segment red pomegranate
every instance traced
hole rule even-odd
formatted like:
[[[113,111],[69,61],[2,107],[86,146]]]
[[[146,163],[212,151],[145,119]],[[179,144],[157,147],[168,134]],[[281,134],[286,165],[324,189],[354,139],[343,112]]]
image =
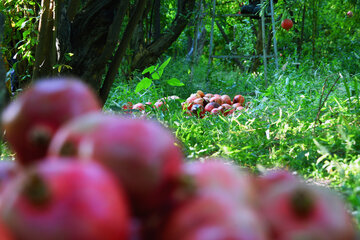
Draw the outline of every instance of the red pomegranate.
[[[145,109],[145,107],[143,103],[138,103],[134,105],[133,105],[132,109],[135,110],[144,111]]]
[[[162,109],[160,110],[164,111],[168,110],[166,105],[165,103],[164,105],[165,101],[161,101],[161,99],[159,102],[159,100],[154,104],[154,108],[158,109]]]
[[[256,179],[257,186],[260,192],[263,193],[267,192],[281,184],[288,184],[295,183],[299,182],[299,179],[289,171],[287,170],[281,169],[278,169],[274,170],[270,170],[266,172],[262,175],[257,178]]]
[[[353,12],[352,11],[348,11],[347,14],[348,17],[353,17]]]
[[[223,103],[223,102],[220,95],[216,95],[216,93],[211,99],[210,97],[210,102],[215,102],[219,104],[220,105],[224,104]]]
[[[46,239],[87,239],[91,240],[104,239],[128,239],[129,235],[130,221],[127,200],[121,187],[109,172],[100,165],[91,160],[84,162],[74,159],[47,158],[17,178],[4,192],[3,205],[0,211],[5,223],[17,239],[31,240]]]
[[[278,184],[260,197],[262,204],[262,214],[268,223],[271,234],[269,239],[309,239],[330,240],[355,239],[355,229],[349,214],[344,207],[344,203],[334,194],[326,190],[307,185],[300,182],[285,182],[282,184]]]
[[[0,195],[5,187],[6,189],[6,185],[21,172],[21,168],[18,165],[16,161],[8,160],[1,160],[0,163]]]
[[[222,102],[227,104],[231,105],[231,98],[227,95],[222,95],[221,98]]]
[[[215,192],[222,195],[227,195],[240,204],[253,204],[256,196],[254,181],[253,177],[249,174],[235,166],[228,163],[224,160],[218,159],[211,159],[204,162],[197,161],[184,163],[182,177],[184,185],[180,186],[177,192],[181,198],[187,196],[200,195],[209,192]]]
[[[205,110],[206,112],[210,112],[215,108],[217,108],[221,106],[216,102],[211,102],[209,103],[205,106]]]
[[[202,105],[198,104],[194,104],[191,109],[191,112],[193,116],[199,117],[203,117],[205,113],[205,110],[203,105],[201,104]]]
[[[128,102],[122,106],[123,111],[124,110],[128,110],[132,109],[133,105],[132,102]]]
[[[233,104],[238,103],[240,103],[241,106],[244,106],[245,98],[241,95],[235,95],[233,99]]]
[[[155,207],[159,207],[166,200],[172,189],[172,185],[177,179],[181,169],[182,160],[183,156],[179,147],[175,146],[176,141],[172,134],[158,123],[149,120],[133,119],[129,119],[118,117],[117,121],[107,122],[99,126],[79,146],[79,153],[80,157],[91,158],[96,160],[104,165],[111,170],[123,185],[130,198],[134,210],[136,214],[144,214],[150,211],[156,211]]]
[[[190,240],[233,239],[250,240],[254,239],[259,240],[263,240],[267,239],[264,226],[257,213],[251,208],[239,206],[232,198],[219,194],[205,194],[203,195],[196,196],[184,204],[180,206],[173,211],[166,224],[161,239],[166,240]]]
[[[284,19],[281,24],[281,27],[286,30],[289,31],[289,28],[290,30],[293,26],[293,21],[290,19]]]
[[[222,113],[220,107],[216,108],[213,108],[210,113],[212,115],[218,115]]]
[[[106,124],[106,122],[112,121],[116,121],[116,118],[110,115],[107,115],[101,112],[95,113],[89,113],[71,120],[65,124],[57,131],[49,145],[48,154],[50,156],[74,157],[78,156],[78,147],[82,140],[92,132],[96,130],[96,128],[102,124]]]
[[[71,119],[86,113],[101,110],[99,101],[93,92],[84,83],[77,79],[71,78],[56,78],[52,79],[44,79],[37,82],[26,90],[5,109],[2,116],[2,121],[3,127],[6,132],[6,139],[9,143],[10,147],[16,152],[16,158],[22,165],[28,165],[44,157],[51,139],[54,134],[60,126]]]
[[[0,225],[0,239],[3,240],[15,240],[15,239],[9,230],[4,224],[1,220]]]

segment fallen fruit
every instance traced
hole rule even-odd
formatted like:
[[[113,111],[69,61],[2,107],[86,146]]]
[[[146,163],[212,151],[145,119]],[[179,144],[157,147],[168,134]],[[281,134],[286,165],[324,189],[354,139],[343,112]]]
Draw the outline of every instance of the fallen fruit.
[[[129,235],[130,221],[127,201],[121,186],[116,181],[111,174],[98,164],[92,161],[82,162],[75,159],[48,158],[27,171],[10,184],[3,194],[3,205],[0,211],[5,224],[11,231],[17,239],[31,240],[46,239],[90,239],[94,240],[107,239],[128,239]]]
[[[53,136],[59,127],[71,119],[86,113],[102,110],[98,99],[90,88],[78,79],[72,78],[55,78],[53,79],[46,79],[40,80],[20,94],[4,111],[2,115],[2,121],[3,127],[6,132],[5,136],[10,146],[16,153],[16,160],[23,165],[28,165],[39,160],[45,156],[49,144]]]
[[[123,185],[134,209],[134,213],[138,215],[145,214],[151,211],[156,211],[156,207],[160,207],[162,203],[166,202],[171,191],[173,182],[177,180],[180,172],[183,157],[180,148],[175,145],[176,140],[170,132],[158,123],[149,120],[131,119],[118,117],[115,121],[106,122],[95,129],[79,146],[79,157],[94,159],[102,164],[112,171],[117,178]]]

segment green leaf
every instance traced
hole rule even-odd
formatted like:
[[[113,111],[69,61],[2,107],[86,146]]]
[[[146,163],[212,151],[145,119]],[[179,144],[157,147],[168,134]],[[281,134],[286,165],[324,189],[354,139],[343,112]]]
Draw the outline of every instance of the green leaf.
[[[172,86],[184,86],[185,84],[181,82],[181,81],[176,78],[172,78],[168,80],[167,83]]]
[[[171,57],[169,57],[165,62],[161,64],[161,67],[160,65],[159,70],[161,70],[162,68],[162,70],[167,66],[171,59]]]
[[[22,26],[26,20],[26,18],[23,18],[21,19],[17,22],[16,22],[15,26],[18,27]]]
[[[145,89],[149,88],[152,83],[152,80],[148,78],[145,78],[141,80],[137,85],[135,91],[137,93]]]
[[[158,68],[158,72],[160,76],[161,77],[166,66],[167,66],[171,59],[171,57],[170,57]]]
[[[154,80],[159,80],[160,78],[160,76],[158,72],[154,72],[151,76]]]
[[[153,72],[155,68],[155,66],[151,66],[149,67],[144,70],[143,70],[142,74],[149,73],[147,72],[152,73],[153,73]]]

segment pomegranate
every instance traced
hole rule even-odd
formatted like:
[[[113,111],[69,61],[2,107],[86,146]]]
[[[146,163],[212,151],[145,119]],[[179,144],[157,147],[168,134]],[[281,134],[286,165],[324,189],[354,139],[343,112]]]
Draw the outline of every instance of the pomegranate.
[[[237,102],[239,103],[235,103],[231,106],[234,108],[241,107],[241,103]]]
[[[127,119],[118,117],[117,121],[107,122],[97,127],[79,146],[79,156],[94,159],[100,162],[113,172],[119,180],[124,186],[130,199],[136,214],[144,214],[152,210],[156,207],[160,207],[162,203],[167,201],[167,197],[170,193],[172,189],[172,185],[177,179],[181,169],[182,160],[183,156],[179,147],[175,146],[175,138],[168,131],[159,124],[153,121],[137,119]]]
[[[124,110],[128,110],[132,109],[133,105],[132,102],[127,102],[127,103],[123,105],[122,109]]]
[[[227,95],[222,95],[221,98],[222,102],[227,104],[231,105],[231,100],[229,96]]]
[[[204,102],[203,100],[203,105],[204,107],[208,104],[210,103],[210,99],[206,97],[203,98]]]
[[[3,240],[12,240],[16,238],[13,238],[13,234],[11,234],[11,233],[7,227],[6,227],[2,221],[0,223],[0,239]]]
[[[193,103],[196,104],[203,105],[204,103],[204,99],[202,98],[198,98],[194,100]]]
[[[29,240],[34,239],[87,239],[91,240],[100,239],[129,239],[130,221],[127,203],[121,187],[109,172],[100,165],[91,160],[84,162],[74,159],[46,158],[12,182],[4,193],[3,205],[1,211],[5,223],[17,239]]]
[[[212,102],[208,103],[205,107],[205,111],[207,112],[211,112],[211,110],[214,110],[212,109],[217,108],[221,106],[217,103],[215,102]]]
[[[74,119],[70,121],[64,125],[57,131],[52,140],[49,147],[48,151],[48,155],[52,156],[73,157],[78,156],[78,147],[81,141],[88,135],[93,131],[100,125],[110,121],[115,121],[116,118],[110,115],[107,115],[101,112],[96,113],[89,113]]]
[[[174,210],[168,220],[161,239],[168,240],[199,240],[232,239],[250,240],[254,239],[258,240],[267,239],[264,226],[256,212],[251,208],[239,206],[232,198],[218,194],[205,194],[196,196]]]
[[[199,104],[194,104],[191,109],[191,112],[193,116],[202,117],[204,116],[205,112],[204,108],[202,104],[201,105]]]
[[[298,182],[285,182],[282,184],[278,184],[261,196],[262,206],[262,212],[269,225],[271,234],[270,239],[309,239],[330,240],[355,239],[355,230],[349,214],[344,207],[344,203],[333,194],[328,191]]]
[[[21,168],[18,165],[16,161],[8,160],[1,160],[0,163],[0,191],[1,193],[6,186],[6,185],[21,172]],[[1,233],[0,235],[1,237]]]
[[[54,134],[61,125],[73,118],[89,112],[100,111],[101,107],[99,101],[92,91],[85,84],[79,80],[74,78],[56,78],[52,79],[44,79],[37,82],[25,91],[7,107],[3,113],[2,118],[3,127],[6,132],[6,138],[10,146],[16,153],[16,160],[24,165],[28,165],[44,157],[51,139]]]
[[[215,96],[211,98],[210,101],[211,102],[215,102],[219,104],[220,105],[224,104],[223,103],[222,98],[221,100],[221,96]]]
[[[160,109],[163,111],[166,111],[167,109],[166,104],[165,106],[164,101],[157,101],[154,105],[155,108]]]
[[[281,24],[281,27],[286,30],[289,31],[289,28],[290,30],[293,26],[293,21],[290,19],[284,19]]]
[[[245,100],[243,96],[241,95],[235,95],[233,99],[233,104],[238,103],[240,103],[241,106],[245,106],[242,104],[244,104]]]
[[[214,96],[213,94],[209,93],[207,93],[207,95],[206,93],[204,97],[206,97],[210,99]]]
[[[299,181],[299,179],[289,171],[281,169],[277,169],[275,170],[271,170],[258,177],[256,182],[259,189],[259,191],[263,193],[267,191],[271,191],[271,189],[277,186],[282,184],[286,184],[295,183]]]
[[[217,115],[222,113],[220,108],[221,107],[212,109],[210,113],[213,115]]]
[[[145,108],[144,104],[140,103],[136,103],[138,104],[133,105],[132,109],[135,110],[144,111],[145,109]]]
[[[353,12],[352,11],[348,11],[347,14],[348,17],[353,17]]]
[[[198,90],[196,94],[201,97],[201,98],[205,96],[206,95],[202,92],[204,91]]]
[[[211,159],[204,162],[197,161],[185,163],[183,167],[183,172],[182,179],[184,184],[177,191],[180,197],[180,201],[184,197],[202,194],[206,192],[216,192],[222,195],[227,195],[240,204],[252,204],[256,196],[254,181],[253,177],[249,174],[235,166],[225,162],[225,160],[215,159]]]

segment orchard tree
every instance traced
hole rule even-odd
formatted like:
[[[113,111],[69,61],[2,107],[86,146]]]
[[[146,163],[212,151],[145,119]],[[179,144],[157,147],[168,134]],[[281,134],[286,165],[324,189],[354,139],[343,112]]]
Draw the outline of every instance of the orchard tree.
[[[0,61],[0,113],[3,108],[4,108],[6,103],[8,102],[8,98],[7,89],[5,85],[5,80],[6,72],[3,61]],[[2,40],[2,38],[4,30],[3,28],[4,22],[4,17],[0,12],[0,43]],[[0,50],[0,59],[2,59],[2,53]],[[0,137],[0,141],[2,137],[2,135],[1,134]]]
[[[32,79],[36,80],[43,77],[53,76],[59,74],[68,74],[80,77],[96,90],[104,104],[106,100],[119,68],[120,64],[124,63],[124,56],[130,51],[132,55],[128,70],[142,69],[154,63],[177,39],[186,26],[193,11],[195,0],[173,0],[173,6],[177,5],[177,9],[161,8],[170,11],[177,10],[173,20],[166,26],[160,26],[160,8],[162,1],[144,0],[131,1],[127,0],[58,0],[42,0],[40,9],[37,42],[32,72]],[[131,51],[129,47],[135,31],[137,38],[141,37],[138,32],[143,32],[143,38],[147,40],[140,45],[132,44]],[[154,32],[149,36],[148,31]]]

